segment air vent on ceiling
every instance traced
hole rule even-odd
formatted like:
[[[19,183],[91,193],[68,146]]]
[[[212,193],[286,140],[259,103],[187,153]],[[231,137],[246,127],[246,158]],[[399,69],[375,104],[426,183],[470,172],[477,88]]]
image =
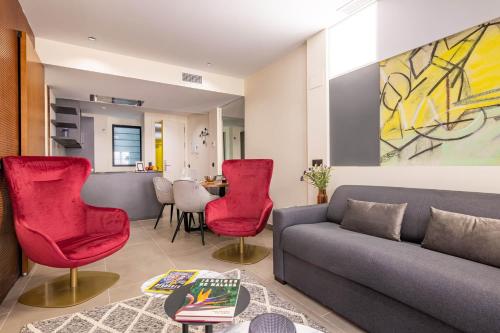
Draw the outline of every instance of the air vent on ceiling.
[[[202,84],[202,76],[200,75],[192,74],[183,72],[182,75],[182,81],[187,82],[193,83]]]
[[[128,99],[112,97],[99,95],[91,94],[90,97],[90,101],[95,102],[114,104],[121,105],[133,106],[137,106],[139,107],[143,105],[145,101],[139,100]]]
[[[352,15],[361,10],[376,2],[378,0],[346,0],[342,5],[337,8],[337,11],[349,16]]]

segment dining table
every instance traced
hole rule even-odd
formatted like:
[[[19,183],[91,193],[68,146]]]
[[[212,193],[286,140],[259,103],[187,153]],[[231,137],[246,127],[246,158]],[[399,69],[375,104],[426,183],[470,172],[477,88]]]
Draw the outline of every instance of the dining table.
[[[199,184],[208,190],[212,189],[216,189],[218,191],[218,195],[221,197],[225,196],[226,189],[229,185],[228,181],[216,180],[211,182],[204,180],[200,182],[201,183]]]

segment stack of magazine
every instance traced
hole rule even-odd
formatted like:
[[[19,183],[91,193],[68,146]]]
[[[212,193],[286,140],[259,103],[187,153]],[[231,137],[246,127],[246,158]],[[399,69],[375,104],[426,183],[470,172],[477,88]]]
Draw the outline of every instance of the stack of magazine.
[[[198,278],[191,286],[186,296],[184,304],[176,313],[175,320],[182,322],[229,322],[233,320],[235,313],[240,287],[240,279],[235,279]]]
[[[175,290],[181,287],[190,283],[195,279],[199,272],[200,271],[194,270],[177,270],[170,270],[165,274],[161,275],[152,283],[147,287],[144,291],[148,293],[163,294],[171,294]]]

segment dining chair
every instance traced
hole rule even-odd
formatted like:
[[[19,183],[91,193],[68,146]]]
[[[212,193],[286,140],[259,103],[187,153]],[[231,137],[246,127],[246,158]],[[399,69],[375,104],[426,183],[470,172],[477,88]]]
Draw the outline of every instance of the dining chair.
[[[197,214],[201,232],[202,244],[205,245],[204,234],[204,213],[205,207],[209,202],[219,198],[219,196],[210,194],[206,189],[197,182],[192,180],[178,180],[173,183],[173,190],[174,198],[177,208],[182,212],[177,224],[172,240],[173,243],[182,223],[184,223],[187,230],[191,230],[191,225],[194,220],[194,214]]]
[[[172,224],[173,212],[175,202],[173,194],[173,185],[167,178],[163,177],[154,177],[153,182],[156,195],[158,201],[161,205],[161,208],[154,227],[155,230],[162,216],[165,206],[170,206],[170,224]],[[179,211],[177,208],[177,217],[179,220]]]

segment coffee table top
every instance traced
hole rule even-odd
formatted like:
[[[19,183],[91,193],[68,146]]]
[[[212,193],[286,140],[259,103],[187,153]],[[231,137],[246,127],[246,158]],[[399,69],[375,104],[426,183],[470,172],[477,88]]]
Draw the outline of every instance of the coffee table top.
[[[181,287],[177,289],[165,299],[164,308],[166,313],[169,317],[175,321],[175,315],[178,309],[184,304],[185,298],[189,290],[190,285],[186,285]],[[245,287],[240,285],[240,289],[235,312],[235,317],[241,313],[246,309],[249,304],[250,300],[250,296],[249,292]],[[190,325],[210,325],[218,322],[209,323],[211,322],[184,322]]]
[[[226,329],[223,333],[235,333],[248,332],[249,330],[250,321],[246,321],[232,326]],[[294,323],[296,329],[296,333],[322,333],[322,332],[311,327],[306,326],[301,324]]]

